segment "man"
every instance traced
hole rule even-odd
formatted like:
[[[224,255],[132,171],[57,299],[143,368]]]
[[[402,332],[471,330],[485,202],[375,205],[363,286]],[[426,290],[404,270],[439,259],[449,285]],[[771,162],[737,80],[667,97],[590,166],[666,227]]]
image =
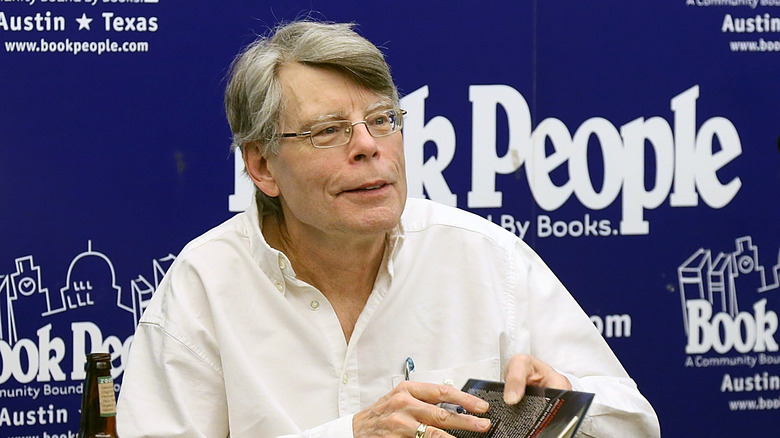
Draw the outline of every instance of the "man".
[[[659,436],[656,415],[580,308],[537,255],[515,236],[474,215],[422,200],[407,200],[402,138],[403,112],[382,52],[346,25],[302,21],[290,24],[249,46],[234,63],[225,103],[234,139],[256,188],[256,205],[186,245],[170,270],[139,323],[119,401],[120,436],[266,437],[285,436],[363,437],[380,436],[429,438],[447,436],[442,429],[489,430],[490,422],[473,415],[452,413],[436,405],[443,402],[459,405],[476,414],[488,410],[485,402],[458,390],[468,378],[506,381],[505,401],[517,404],[528,384],[593,392],[597,395],[580,432],[588,436]],[[402,373],[408,357],[415,363],[414,373]]]

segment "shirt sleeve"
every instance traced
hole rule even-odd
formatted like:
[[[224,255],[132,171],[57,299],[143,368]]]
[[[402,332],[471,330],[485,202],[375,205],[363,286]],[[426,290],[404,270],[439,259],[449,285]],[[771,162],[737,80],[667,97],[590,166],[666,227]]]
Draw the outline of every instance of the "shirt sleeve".
[[[119,435],[126,438],[139,437],[230,437],[228,412],[223,379],[220,373],[209,364],[199,358],[197,352],[157,324],[148,321],[140,324],[133,339],[132,358],[125,372],[117,408],[117,425]],[[353,438],[352,415],[348,415],[296,434],[281,436],[285,438]]]
[[[286,435],[277,438],[328,438],[332,437],[337,438],[353,438],[353,430],[352,423],[354,415],[347,415],[314,428],[305,431],[297,435]]]
[[[660,437],[660,428],[657,417],[651,405],[638,389],[606,342],[585,313],[558,279],[535,252],[526,246],[522,241],[518,241],[515,249],[520,260],[513,265],[519,268],[513,296],[516,312],[516,340],[515,352],[527,352],[552,366],[571,381],[573,389],[596,394],[594,400],[578,432],[578,436],[593,437]]]
[[[628,378],[597,376],[579,378],[565,373],[561,373],[570,380],[573,390],[593,393],[597,395],[578,431],[577,437],[621,437],[628,436],[644,438],[660,437],[660,429],[657,417],[649,402],[641,395],[632,379]]]
[[[148,437],[155,436],[178,437],[224,437],[229,436],[227,408],[223,379],[219,372],[198,357],[189,347],[154,322],[141,322],[138,327],[132,343],[130,359],[124,374],[117,409],[117,425],[119,435],[125,437]]]

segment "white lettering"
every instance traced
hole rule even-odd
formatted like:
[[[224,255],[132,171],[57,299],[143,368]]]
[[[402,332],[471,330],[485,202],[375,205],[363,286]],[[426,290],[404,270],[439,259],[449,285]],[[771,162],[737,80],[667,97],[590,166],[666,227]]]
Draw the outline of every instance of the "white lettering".
[[[232,212],[241,212],[246,210],[251,203],[255,187],[252,181],[246,174],[242,156],[239,149],[234,150],[234,193],[228,196],[228,209]]]
[[[67,409],[62,408],[56,409],[52,403],[46,407],[40,406],[37,409],[24,411],[10,411],[5,406],[0,411],[0,426],[15,426],[57,424],[63,424],[68,422],[68,414]]]
[[[598,220],[593,220],[589,214],[585,214],[583,221],[575,220],[567,222],[563,221],[552,221],[549,215],[537,215],[537,237],[544,238],[552,236],[559,237],[569,236],[574,237],[587,236],[607,236],[613,234],[617,234],[617,230],[612,229],[610,221],[606,219]]]
[[[502,206],[502,193],[495,190],[495,173],[507,174],[516,171],[524,161],[524,151],[529,150],[528,143],[531,131],[531,120],[529,108],[523,96],[513,88],[504,85],[469,86],[469,98],[472,104],[472,189],[468,194],[468,204],[470,208]],[[496,136],[497,126],[496,114],[499,105],[505,110],[509,130],[508,151],[502,156],[498,157]]]
[[[38,369],[37,381],[42,382],[47,382],[52,380],[52,376],[56,380],[65,380],[65,375],[59,365],[65,355],[65,345],[62,339],[56,337],[52,340],[50,336],[52,324],[48,324],[37,331],[39,341],[40,361]]]
[[[605,338],[622,337],[631,337],[631,317],[627,314],[621,314],[619,315],[607,315],[603,318],[598,315],[591,315],[590,319],[597,329]]]
[[[673,192],[670,196],[670,206],[691,207],[698,205],[698,199],[695,188],[695,168],[696,104],[699,94],[699,86],[694,86],[672,99],[670,106],[674,114],[675,161],[674,168],[674,187]]]
[[[527,220],[523,222],[519,221],[516,221],[518,232],[520,239],[524,239],[530,226],[531,220]]]
[[[528,183],[537,204],[544,210],[553,211],[559,208],[570,197],[574,190],[573,183],[570,179],[558,187],[549,176],[552,172],[567,161],[571,153],[572,145],[572,139],[568,129],[559,119],[549,118],[542,121],[534,131],[531,137],[532,152],[531,159],[532,165],[526,166],[526,170],[528,177]],[[553,152],[547,155],[547,142],[548,138]]]
[[[122,32],[126,31],[141,32],[154,32],[158,30],[157,17],[123,17],[117,16],[112,12],[103,12],[104,24],[105,31],[109,31]]]
[[[123,371],[125,366],[127,355],[133,336],[128,337],[124,343],[115,336],[107,336],[104,342],[102,332],[98,326],[91,322],[75,322],[70,325],[73,333],[73,366],[70,378],[73,380],[83,380],[86,375],[84,368],[85,357],[88,352],[98,351],[102,351],[110,353],[113,366],[112,369],[112,377],[117,378]],[[120,364],[116,364],[116,358],[120,358]],[[86,341],[88,336],[89,342]]]
[[[456,138],[453,126],[446,118],[439,116],[433,118],[425,124],[424,117],[425,113],[424,102],[428,95],[427,85],[402,98],[402,105],[410,114],[404,118],[404,140],[408,188],[408,196],[416,198],[424,198],[426,193],[429,198],[443,204],[453,206],[457,206],[457,197],[450,189],[442,173],[454,158],[456,146]],[[426,160],[425,155],[425,145],[435,145],[437,152]]]
[[[524,163],[527,182],[535,202],[545,211],[555,211],[574,195],[584,207],[595,210],[603,209],[621,199],[620,235],[648,235],[650,226],[644,217],[645,211],[656,209],[668,199],[670,207],[693,207],[698,205],[699,195],[711,208],[721,208],[729,204],[741,189],[741,179],[735,176],[723,184],[717,174],[742,153],[741,139],[734,125],[724,117],[713,117],[703,122],[698,130],[696,117],[699,86],[695,85],[672,98],[673,126],[662,117],[637,118],[617,128],[609,121],[600,117],[586,119],[573,134],[561,120],[550,118],[540,121],[533,130],[529,105],[520,93],[508,85],[471,85],[468,91],[472,106],[471,188],[467,194],[467,208],[499,208],[503,206],[503,192],[497,189],[497,176],[517,172]],[[409,111],[404,128],[409,197],[428,197],[443,204],[457,206],[457,198],[443,175],[455,158],[456,146],[455,128],[447,118],[437,115],[426,122],[424,105],[430,90],[425,86],[402,98],[402,106]],[[251,203],[252,183],[243,176],[241,157],[235,156],[234,192],[229,199],[230,211],[242,211]],[[588,223],[582,222],[568,227],[564,233],[574,236],[588,235]],[[542,235],[563,234],[563,226],[549,223],[550,230],[541,230]],[[604,167],[600,185],[592,176],[593,167]],[[600,166],[590,162],[597,148],[602,160]],[[499,141],[498,130],[507,127],[506,141]],[[618,234],[618,229],[603,233],[600,223],[598,235]],[[646,175],[649,168],[654,169],[654,175]],[[655,162],[645,162],[648,156]]]
[[[29,16],[6,16],[5,12],[0,11],[0,29],[7,31],[22,31],[26,32],[35,31],[39,32],[48,31],[65,31],[66,19],[61,16],[53,16],[49,10],[44,14],[39,13]]]
[[[625,179],[623,193],[623,219],[620,224],[622,234],[649,234],[649,223],[643,219],[642,212],[647,209],[654,209],[662,204],[670,190],[674,176],[674,138],[668,123],[660,117],[653,117],[647,120],[640,118],[634,120],[621,127],[621,134],[624,140],[625,154]],[[648,191],[645,186],[645,150],[646,140],[654,152],[655,166],[654,187]]]
[[[740,392],[763,391],[774,391],[780,389],[780,376],[771,375],[766,371],[762,373],[755,373],[754,375],[745,377],[733,377],[729,374],[724,374],[720,388],[721,392]]]
[[[605,119],[597,117],[585,121],[576,132],[572,140],[572,152],[569,163],[569,170],[570,178],[574,186],[574,193],[583,205],[592,209],[599,210],[608,206],[617,198],[623,184],[623,175],[625,171],[620,168],[624,162],[622,142],[620,135],[612,124]],[[591,136],[595,136],[602,150],[604,169],[604,176],[603,187],[599,193],[594,187],[590,175],[587,155]]]
[[[513,216],[509,215],[501,215],[500,220],[500,226],[514,234],[517,234],[517,230],[515,226],[515,221]]]
[[[778,351],[780,347],[773,337],[778,327],[778,317],[775,312],[766,310],[766,297],[753,305],[753,314],[746,312],[739,312],[735,319],[725,312],[721,312],[712,317],[712,306],[707,300],[691,300],[687,301],[688,319],[688,342],[686,346],[686,354],[692,354],[704,353],[712,349],[721,354],[729,351],[733,348],[741,353],[752,352]]]
[[[721,208],[728,204],[735,196],[741,187],[741,179],[736,177],[726,184],[721,184],[717,176],[717,171],[741,154],[742,150],[741,143],[737,131],[731,122],[721,117],[715,117],[706,121],[699,130],[696,140],[696,158],[695,162],[696,174],[696,185],[702,198],[710,207]],[[713,154],[713,140],[716,136],[721,149]]]
[[[67,377],[61,366],[67,352],[66,344],[60,337],[51,337],[52,325],[48,324],[37,330],[37,340],[27,339],[20,339],[10,346],[6,341],[0,340],[0,386],[12,377],[19,383],[25,384],[35,380],[39,382],[64,381]],[[92,322],[75,322],[70,325],[73,334],[72,359],[72,370],[69,377],[73,380],[83,380],[85,376],[84,365],[87,352],[102,351],[110,353],[113,365],[112,374],[115,379],[122,374],[133,338],[131,335],[123,341],[112,335],[104,338],[100,328]]]

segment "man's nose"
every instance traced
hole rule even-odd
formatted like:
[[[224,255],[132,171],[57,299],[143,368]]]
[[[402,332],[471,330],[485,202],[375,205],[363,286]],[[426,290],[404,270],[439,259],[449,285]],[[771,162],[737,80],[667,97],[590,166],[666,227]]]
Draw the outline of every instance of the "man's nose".
[[[375,157],[379,152],[377,141],[369,132],[365,122],[358,122],[353,127],[352,137],[348,145],[351,160],[358,161],[368,158]]]

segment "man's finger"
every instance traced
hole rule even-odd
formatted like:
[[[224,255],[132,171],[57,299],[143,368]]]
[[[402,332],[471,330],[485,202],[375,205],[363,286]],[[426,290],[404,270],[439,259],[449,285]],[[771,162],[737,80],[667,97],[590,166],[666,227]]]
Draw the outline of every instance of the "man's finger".
[[[515,405],[521,400],[524,395],[527,382],[529,377],[533,371],[530,360],[523,356],[514,356],[509,361],[506,368],[505,381],[505,385],[503,397],[506,404],[511,405]]]
[[[491,424],[489,419],[467,414],[461,414],[453,413],[434,405],[426,404],[425,408],[421,411],[417,411],[413,413],[414,417],[418,419],[425,424],[429,425],[429,428],[446,429],[465,430],[477,432],[487,432],[490,428]],[[436,432],[431,436],[450,436],[448,435],[442,435]]]
[[[452,435],[448,434],[442,430],[432,426],[427,426],[425,433],[423,434],[423,438],[437,438],[441,437],[443,438],[452,437]]]
[[[448,403],[461,406],[468,412],[477,413],[483,413],[487,411],[489,407],[487,402],[479,398],[448,385],[442,385],[420,382],[403,382],[398,386],[406,391],[415,398],[432,405],[440,403]]]
[[[505,382],[504,399],[507,404],[514,404],[518,403],[525,393],[527,384],[561,389],[571,389],[571,384],[567,378],[556,371],[551,366],[540,360],[530,355],[516,355],[510,359],[507,365],[505,373]]]

